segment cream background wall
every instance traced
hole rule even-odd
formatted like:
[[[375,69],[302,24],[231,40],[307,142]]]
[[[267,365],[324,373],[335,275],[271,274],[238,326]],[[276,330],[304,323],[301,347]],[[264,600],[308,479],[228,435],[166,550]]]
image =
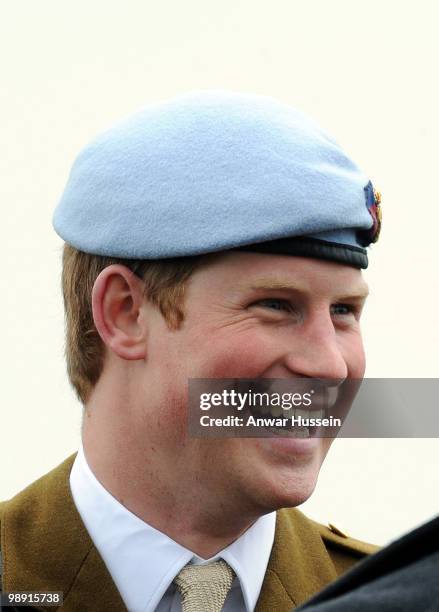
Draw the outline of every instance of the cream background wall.
[[[332,132],[383,193],[384,222],[381,241],[372,249],[370,267],[364,275],[372,290],[363,323],[368,360],[368,377],[439,377],[438,273],[437,230],[439,219],[437,178],[439,133],[438,36],[439,4],[434,0],[272,0],[103,1],[21,0],[3,4],[0,11],[1,105],[1,302],[1,393],[0,498],[7,498],[55,465],[78,447],[81,408],[68,385],[63,360],[63,314],[60,287],[60,256],[62,243],[51,228],[51,216],[77,151],[97,133],[150,101],[160,100],[189,89],[224,88],[271,95],[301,108]],[[359,538],[384,543],[439,512],[438,461],[439,439],[407,440],[337,440],[324,466],[315,495],[304,505],[305,512],[321,521],[330,521]]]

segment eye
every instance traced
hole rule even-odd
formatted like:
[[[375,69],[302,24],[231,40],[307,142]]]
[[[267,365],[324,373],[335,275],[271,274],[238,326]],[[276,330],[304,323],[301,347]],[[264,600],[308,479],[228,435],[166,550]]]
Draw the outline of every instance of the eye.
[[[336,304],[331,306],[331,313],[336,316],[341,316],[354,315],[358,313],[358,308],[352,304],[348,304],[340,303],[341,304]]]
[[[270,309],[276,311],[293,312],[294,310],[293,306],[286,300],[282,299],[274,298],[267,298],[254,303],[253,305],[262,307]]]

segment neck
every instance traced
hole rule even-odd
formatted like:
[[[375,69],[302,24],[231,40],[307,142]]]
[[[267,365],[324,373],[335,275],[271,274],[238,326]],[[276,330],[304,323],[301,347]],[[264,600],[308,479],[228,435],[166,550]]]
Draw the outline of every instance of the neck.
[[[214,473],[217,468],[205,464],[202,459],[202,443],[221,442],[216,440],[180,440],[174,445],[172,439],[162,440],[154,435],[154,428],[146,427],[133,418],[134,412],[126,405],[114,409],[109,401],[104,405],[94,402],[86,408],[83,426],[83,442],[85,455],[91,470],[102,485],[124,506],[141,519],[202,558],[210,558],[226,547],[244,533],[263,512],[246,506],[243,500],[239,500],[239,493],[228,490],[220,491],[215,485]]]

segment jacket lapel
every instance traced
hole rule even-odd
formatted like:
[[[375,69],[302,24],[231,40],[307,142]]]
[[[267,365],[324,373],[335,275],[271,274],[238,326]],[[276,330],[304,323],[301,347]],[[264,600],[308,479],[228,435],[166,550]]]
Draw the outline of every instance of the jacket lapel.
[[[284,509],[277,512],[275,539],[266,574],[256,608],[256,612],[288,612],[308,599],[327,584],[337,578],[335,567],[329,556],[318,529],[299,511],[295,509]]]

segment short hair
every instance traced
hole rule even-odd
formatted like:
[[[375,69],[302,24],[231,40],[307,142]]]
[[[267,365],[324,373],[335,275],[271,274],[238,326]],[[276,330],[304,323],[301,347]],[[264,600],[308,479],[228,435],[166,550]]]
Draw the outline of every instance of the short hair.
[[[94,324],[92,309],[92,291],[95,280],[103,269],[112,264],[121,264],[127,267],[144,282],[144,296],[159,309],[171,329],[177,329],[184,319],[183,305],[185,288],[189,277],[200,264],[201,256],[154,260],[123,259],[85,253],[66,243],[63,248],[62,263],[62,287],[65,315],[65,352],[68,376],[79,400],[83,403],[87,401],[102,372],[105,354],[105,346]]]

